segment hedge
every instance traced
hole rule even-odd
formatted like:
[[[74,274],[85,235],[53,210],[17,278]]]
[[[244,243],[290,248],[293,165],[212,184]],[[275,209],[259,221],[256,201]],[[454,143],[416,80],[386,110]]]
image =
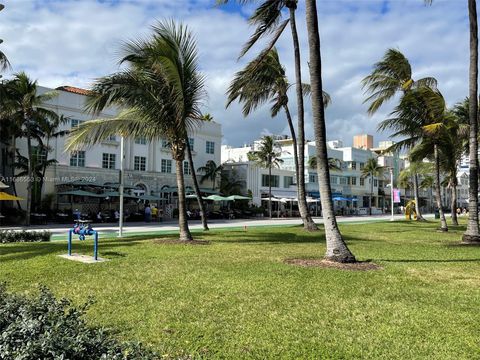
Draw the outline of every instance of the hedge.
[[[96,359],[120,360],[133,359],[142,359],[147,360],[160,358],[155,353],[138,343],[123,343],[112,337],[111,333],[101,328],[95,328],[87,326],[84,317],[86,309],[91,305],[92,300],[77,309],[66,299],[57,300],[47,288],[42,287],[36,296],[25,296],[7,292],[5,284],[0,284],[0,359],[69,359],[73,360]]]
[[[29,231],[21,230],[23,231],[5,230],[0,230],[0,243],[28,242],[45,242],[50,241],[51,233],[50,231]]]

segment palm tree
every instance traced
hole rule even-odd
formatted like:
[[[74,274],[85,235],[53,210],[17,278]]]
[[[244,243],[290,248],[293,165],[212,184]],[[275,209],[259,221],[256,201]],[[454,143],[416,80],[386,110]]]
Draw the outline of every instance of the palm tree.
[[[268,205],[269,211],[269,217],[272,218],[272,203],[271,205],[272,194],[271,190],[272,186],[272,177],[271,173],[273,167],[278,167],[284,161],[280,158],[281,156],[281,151],[272,136],[264,136],[261,141],[258,150],[252,152],[255,161],[260,167],[268,169],[268,175],[269,197]]]
[[[452,122],[452,116],[446,110],[444,98],[438,90],[434,90],[428,87],[422,87],[414,90],[405,95],[402,99],[397,111],[400,119],[406,119],[420,126],[422,133],[421,143],[417,143],[410,153],[412,160],[416,161],[420,161],[429,155],[433,155],[435,167],[435,185],[436,199],[441,221],[441,231],[448,231],[448,228],[442,206],[441,189],[441,180],[440,176],[441,168],[440,164],[441,148]]]
[[[362,170],[362,177],[364,178],[368,177],[370,178],[370,182],[371,188],[369,199],[369,215],[372,215],[372,203],[374,184],[374,178],[377,177],[377,178],[382,176],[383,175],[384,167],[379,165],[377,159],[375,158],[369,158],[364,165],[364,167]]]
[[[243,104],[243,112],[244,116],[248,116],[251,112],[269,100],[272,104],[271,111],[271,116],[275,117],[282,109],[285,113],[292,138],[294,157],[299,204],[299,208],[305,230],[312,231],[318,228],[309,214],[305,194],[305,185],[303,181],[303,190],[302,192],[300,177],[303,172],[300,169],[301,158],[298,154],[298,146],[296,133],[288,104],[288,91],[291,87],[285,74],[285,70],[280,61],[276,48],[272,48],[266,54],[262,54],[252,61],[242,70],[237,72],[227,91],[228,96],[227,107],[234,101],[237,100]],[[326,104],[330,101],[328,94],[324,94]],[[309,86],[303,83],[303,87],[309,94]]]
[[[326,242],[326,259],[338,262],[356,262],[355,258],[348,248],[339,230],[334,211],[331,191],[326,139],[326,126],[325,119],[322,83],[322,70],[318,21],[316,4],[316,0],[306,0],[306,17],[309,48],[309,64],[311,88],[312,108],[312,113],[316,145],[317,165],[322,211],[324,222]]]
[[[7,81],[4,85],[4,91],[5,97],[3,103],[2,113],[7,117],[10,117],[16,120],[22,135],[27,139],[27,146],[28,170],[27,194],[26,225],[30,225],[30,218],[32,206],[32,193],[34,169],[32,141],[34,137],[38,139],[37,133],[40,122],[49,120],[56,121],[58,115],[52,111],[42,107],[45,102],[58,95],[55,91],[42,94],[38,94],[38,90],[37,81],[32,81],[23,71],[14,75],[13,79]]]
[[[478,74],[478,24],[476,4],[476,0],[468,0],[468,12],[469,16],[470,36],[469,47],[470,51],[469,82],[469,126],[470,124],[469,138],[469,207],[467,228],[461,240],[466,243],[480,243],[480,231],[478,211],[478,178],[479,174],[478,161]],[[434,0],[424,0],[426,4],[431,4]]]
[[[30,160],[26,157],[21,155],[17,149],[17,159],[13,166],[20,171],[16,173],[15,177],[27,177],[29,172],[29,166],[32,162],[33,175],[32,180],[32,207],[35,211],[35,209],[41,200],[41,194],[43,186],[45,173],[44,169],[58,162],[54,159],[43,159],[41,152],[42,148],[38,146],[37,151],[34,151]]]
[[[408,60],[399,50],[393,49],[388,49],[381,61],[377,62],[374,66],[373,72],[362,80],[362,85],[368,95],[364,102],[369,104],[368,113],[373,114],[386,102],[400,92],[403,96],[414,89],[426,86],[436,89],[437,83],[436,78],[428,77],[415,81],[412,77],[412,71],[411,66]],[[413,184],[417,217],[418,222],[424,220],[421,214],[419,204],[418,175],[415,175]],[[379,130],[389,130],[392,125],[389,121],[384,121],[379,125]],[[414,137],[414,134],[404,134],[410,138]],[[414,142],[410,142],[408,146],[413,148]],[[396,147],[398,148],[404,146],[404,143]]]
[[[125,109],[113,118],[93,120],[82,124],[71,132],[67,144],[67,151],[96,144],[111,135],[118,134],[127,137],[143,137],[149,140],[167,139],[171,146],[172,156],[175,161],[178,192],[180,240],[193,240],[187,221],[183,164],[187,143],[188,130],[192,129],[200,121],[201,115],[200,106],[205,95],[204,86],[204,78],[199,72],[196,44],[192,34],[185,26],[176,24],[172,21],[163,21],[152,27],[154,34],[150,39],[130,41],[123,46],[123,56],[120,63],[127,65],[126,69],[99,79],[95,82],[87,103],[87,110],[97,115],[108,106],[118,106]]]
[[[200,210],[200,214],[203,228],[204,231],[209,231],[207,219],[204,202],[201,193],[195,169],[193,160],[192,151],[188,137],[186,140],[186,152],[189,165],[189,169],[190,169],[193,182],[198,205]]]
[[[329,170],[336,171],[341,171],[342,169],[342,161],[338,159],[334,158],[328,158],[328,166]],[[311,156],[308,161],[308,167],[311,169],[317,169],[317,160],[316,156]]]
[[[212,190],[216,190],[215,189],[217,182],[217,180],[221,173],[223,169],[223,165],[218,165],[212,160],[208,160],[205,166],[199,167],[196,171],[203,173],[202,177],[200,179],[200,183],[202,183],[208,180],[212,181]]]
[[[212,122],[213,121],[213,117],[210,113],[206,113],[201,116],[201,120],[208,122]]]
[[[304,98],[305,89],[302,84],[301,59],[300,48],[295,16],[298,0],[264,0],[256,9],[253,14],[249,19],[250,24],[256,26],[254,33],[241,51],[240,57],[246,54],[256,42],[266,36],[272,36],[266,48],[260,53],[259,60],[268,55],[270,51],[274,46],[288,24],[290,22],[295,62],[295,82],[297,106],[298,138],[298,160],[297,183],[298,190],[299,208],[306,230],[316,230],[317,228],[311,217],[306,201],[305,178],[305,141],[304,118]],[[286,20],[282,19],[283,11],[287,7],[289,16]],[[241,4],[253,2],[255,0],[237,0]],[[217,3],[227,3],[229,0],[217,0]]]

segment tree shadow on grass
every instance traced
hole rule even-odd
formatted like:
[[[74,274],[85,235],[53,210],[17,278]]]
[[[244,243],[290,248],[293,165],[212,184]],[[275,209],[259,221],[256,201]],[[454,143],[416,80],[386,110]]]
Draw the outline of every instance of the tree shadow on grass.
[[[49,255],[59,253],[57,254],[67,253],[67,244],[63,243],[21,243],[21,245],[12,245],[0,247],[0,262],[4,263],[12,261],[27,260],[36,257]],[[135,242],[114,242],[100,243],[98,251],[102,255],[107,255],[109,250],[125,247],[135,246]],[[93,254],[93,244],[79,243],[79,241],[74,241],[72,245],[72,252],[78,252],[86,254]],[[120,253],[114,251],[110,251],[113,256],[118,257]]]
[[[467,262],[476,262],[480,263],[480,259],[374,259],[374,261],[388,262],[409,263],[453,263],[460,262],[458,263]]]
[[[230,231],[221,239],[216,238],[212,239],[214,243],[235,244],[254,244],[263,245],[267,244],[271,245],[278,244],[313,243],[324,243],[324,232],[322,231],[315,232],[314,234],[319,236],[312,236],[311,233],[303,235],[301,234],[289,232],[259,233],[250,233],[243,231],[233,232],[235,231]]]

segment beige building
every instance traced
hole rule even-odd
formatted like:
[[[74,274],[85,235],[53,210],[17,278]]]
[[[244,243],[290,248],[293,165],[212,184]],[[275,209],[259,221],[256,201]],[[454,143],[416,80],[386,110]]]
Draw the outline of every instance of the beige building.
[[[374,147],[373,146],[373,135],[363,134],[361,135],[355,135],[353,139],[353,147],[356,148],[360,149],[369,150]]]

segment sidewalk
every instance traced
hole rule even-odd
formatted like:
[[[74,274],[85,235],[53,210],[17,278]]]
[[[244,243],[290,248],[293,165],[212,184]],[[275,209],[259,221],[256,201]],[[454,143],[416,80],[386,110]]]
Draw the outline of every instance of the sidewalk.
[[[209,220],[208,224],[211,229],[252,227],[265,226],[274,226],[299,225],[302,223],[300,218],[261,218],[259,219],[232,219],[234,220],[221,219]],[[172,232],[178,231],[177,221],[148,223],[140,222],[126,223],[123,228],[124,235],[149,234]],[[51,231],[54,238],[65,235],[73,227],[66,224],[52,224],[50,225],[36,225],[28,227],[0,227],[0,230],[22,230],[39,231],[46,230]],[[377,221],[390,221],[390,215],[374,215],[372,216],[361,216],[337,217],[338,223],[365,223]],[[118,224],[111,223],[109,224],[93,224],[93,228],[99,231],[99,235],[111,235],[118,232]],[[200,220],[189,221],[190,230],[201,230],[202,226],[201,221]],[[314,221],[319,224],[323,224],[323,219],[319,217],[314,217]],[[404,215],[395,215],[395,220],[404,220]],[[433,218],[433,215],[427,215],[426,218]]]

